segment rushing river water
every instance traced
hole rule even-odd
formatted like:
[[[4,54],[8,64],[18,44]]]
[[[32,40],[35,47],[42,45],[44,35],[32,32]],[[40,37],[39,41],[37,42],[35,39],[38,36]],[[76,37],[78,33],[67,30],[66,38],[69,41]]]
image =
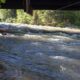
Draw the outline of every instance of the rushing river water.
[[[3,35],[0,36],[0,80],[80,80],[80,40],[78,39],[74,39],[70,38],[70,37],[47,34],[46,35],[42,34],[35,34],[27,33],[29,34],[21,35],[15,35],[11,34]]]

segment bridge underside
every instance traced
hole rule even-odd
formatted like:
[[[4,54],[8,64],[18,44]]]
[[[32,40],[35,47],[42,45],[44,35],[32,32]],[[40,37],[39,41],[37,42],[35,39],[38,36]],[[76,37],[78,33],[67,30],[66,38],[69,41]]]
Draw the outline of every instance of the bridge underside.
[[[71,0],[73,1],[67,0],[6,0],[6,3],[5,4],[1,4],[1,8],[4,9],[23,9],[27,12],[30,13],[30,11],[35,10],[44,10],[42,9],[49,10],[80,10],[80,0]]]

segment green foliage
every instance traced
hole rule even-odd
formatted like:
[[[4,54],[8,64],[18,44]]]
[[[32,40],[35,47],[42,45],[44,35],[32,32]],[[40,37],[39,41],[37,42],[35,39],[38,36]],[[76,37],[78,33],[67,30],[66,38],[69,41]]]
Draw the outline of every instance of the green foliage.
[[[26,13],[22,10],[17,10],[17,16],[16,21],[19,23],[25,23],[29,24],[31,22],[32,18],[29,14]]]
[[[0,3],[5,3],[7,1],[5,0],[0,0]]]
[[[61,11],[57,10],[59,11],[53,10],[55,11],[51,10],[36,10],[33,12],[33,16],[32,16],[28,14],[22,10],[16,10],[12,9],[14,10],[7,9],[9,10],[5,9],[3,10],[2,8],[0,11],[0,21],[4,21],[14,23],[14,22],[17,23],[22,23],[31,24],[44,25],[55,26],[64,27],[68,26],[73,27],[70,25],[74,25],[78,26],[79,29],[80,25],[80,11]]]
[[[13,12],[14,10],[7,9],[9,10],[5,9],[1,9],[0,12],[0,17],[1,21],[6,21],[6,19],[11,18],[17,17],[13,15]],[[16,12],[15,13],[16,15]]]
[[[4,21],[6,22],[11,23],[16,23],[16,19],[14,18],[8,18]]]

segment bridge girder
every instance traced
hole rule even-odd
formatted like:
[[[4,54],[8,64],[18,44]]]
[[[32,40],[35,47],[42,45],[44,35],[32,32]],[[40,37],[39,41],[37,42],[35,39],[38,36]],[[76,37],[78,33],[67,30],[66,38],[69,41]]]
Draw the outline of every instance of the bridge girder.
[[[5,4],[1,4],[1,9],[24,9],[26,12],[31,13],[32,13],[32,10],[44,10],[42,9],[49,10],[80,10],[80,1],[78,0],[71,0],[73,1],[67,0],[6,0],[6,3]]]

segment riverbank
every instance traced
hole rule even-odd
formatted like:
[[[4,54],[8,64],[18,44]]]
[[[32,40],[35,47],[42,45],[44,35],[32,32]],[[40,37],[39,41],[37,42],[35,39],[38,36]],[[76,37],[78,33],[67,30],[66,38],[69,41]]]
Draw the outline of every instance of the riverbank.
[[[35,30],[43,31],[50,32],[58,32],[71,33],[80,33],[80,29],[67,27],[63,28],[59,27],[56,27],[52,26],[54,27],[49,26],[45,26],[37,25],[31,25],[25,24],[15,23],[17,24],[13,23],[0,23],[0,29],[5,30],[14,29],[12,30],[16,29],[20,29],[18,28],[23,29],[21,28],[25,29],[29,30],[27,29],[32,30],[32,29]]]

